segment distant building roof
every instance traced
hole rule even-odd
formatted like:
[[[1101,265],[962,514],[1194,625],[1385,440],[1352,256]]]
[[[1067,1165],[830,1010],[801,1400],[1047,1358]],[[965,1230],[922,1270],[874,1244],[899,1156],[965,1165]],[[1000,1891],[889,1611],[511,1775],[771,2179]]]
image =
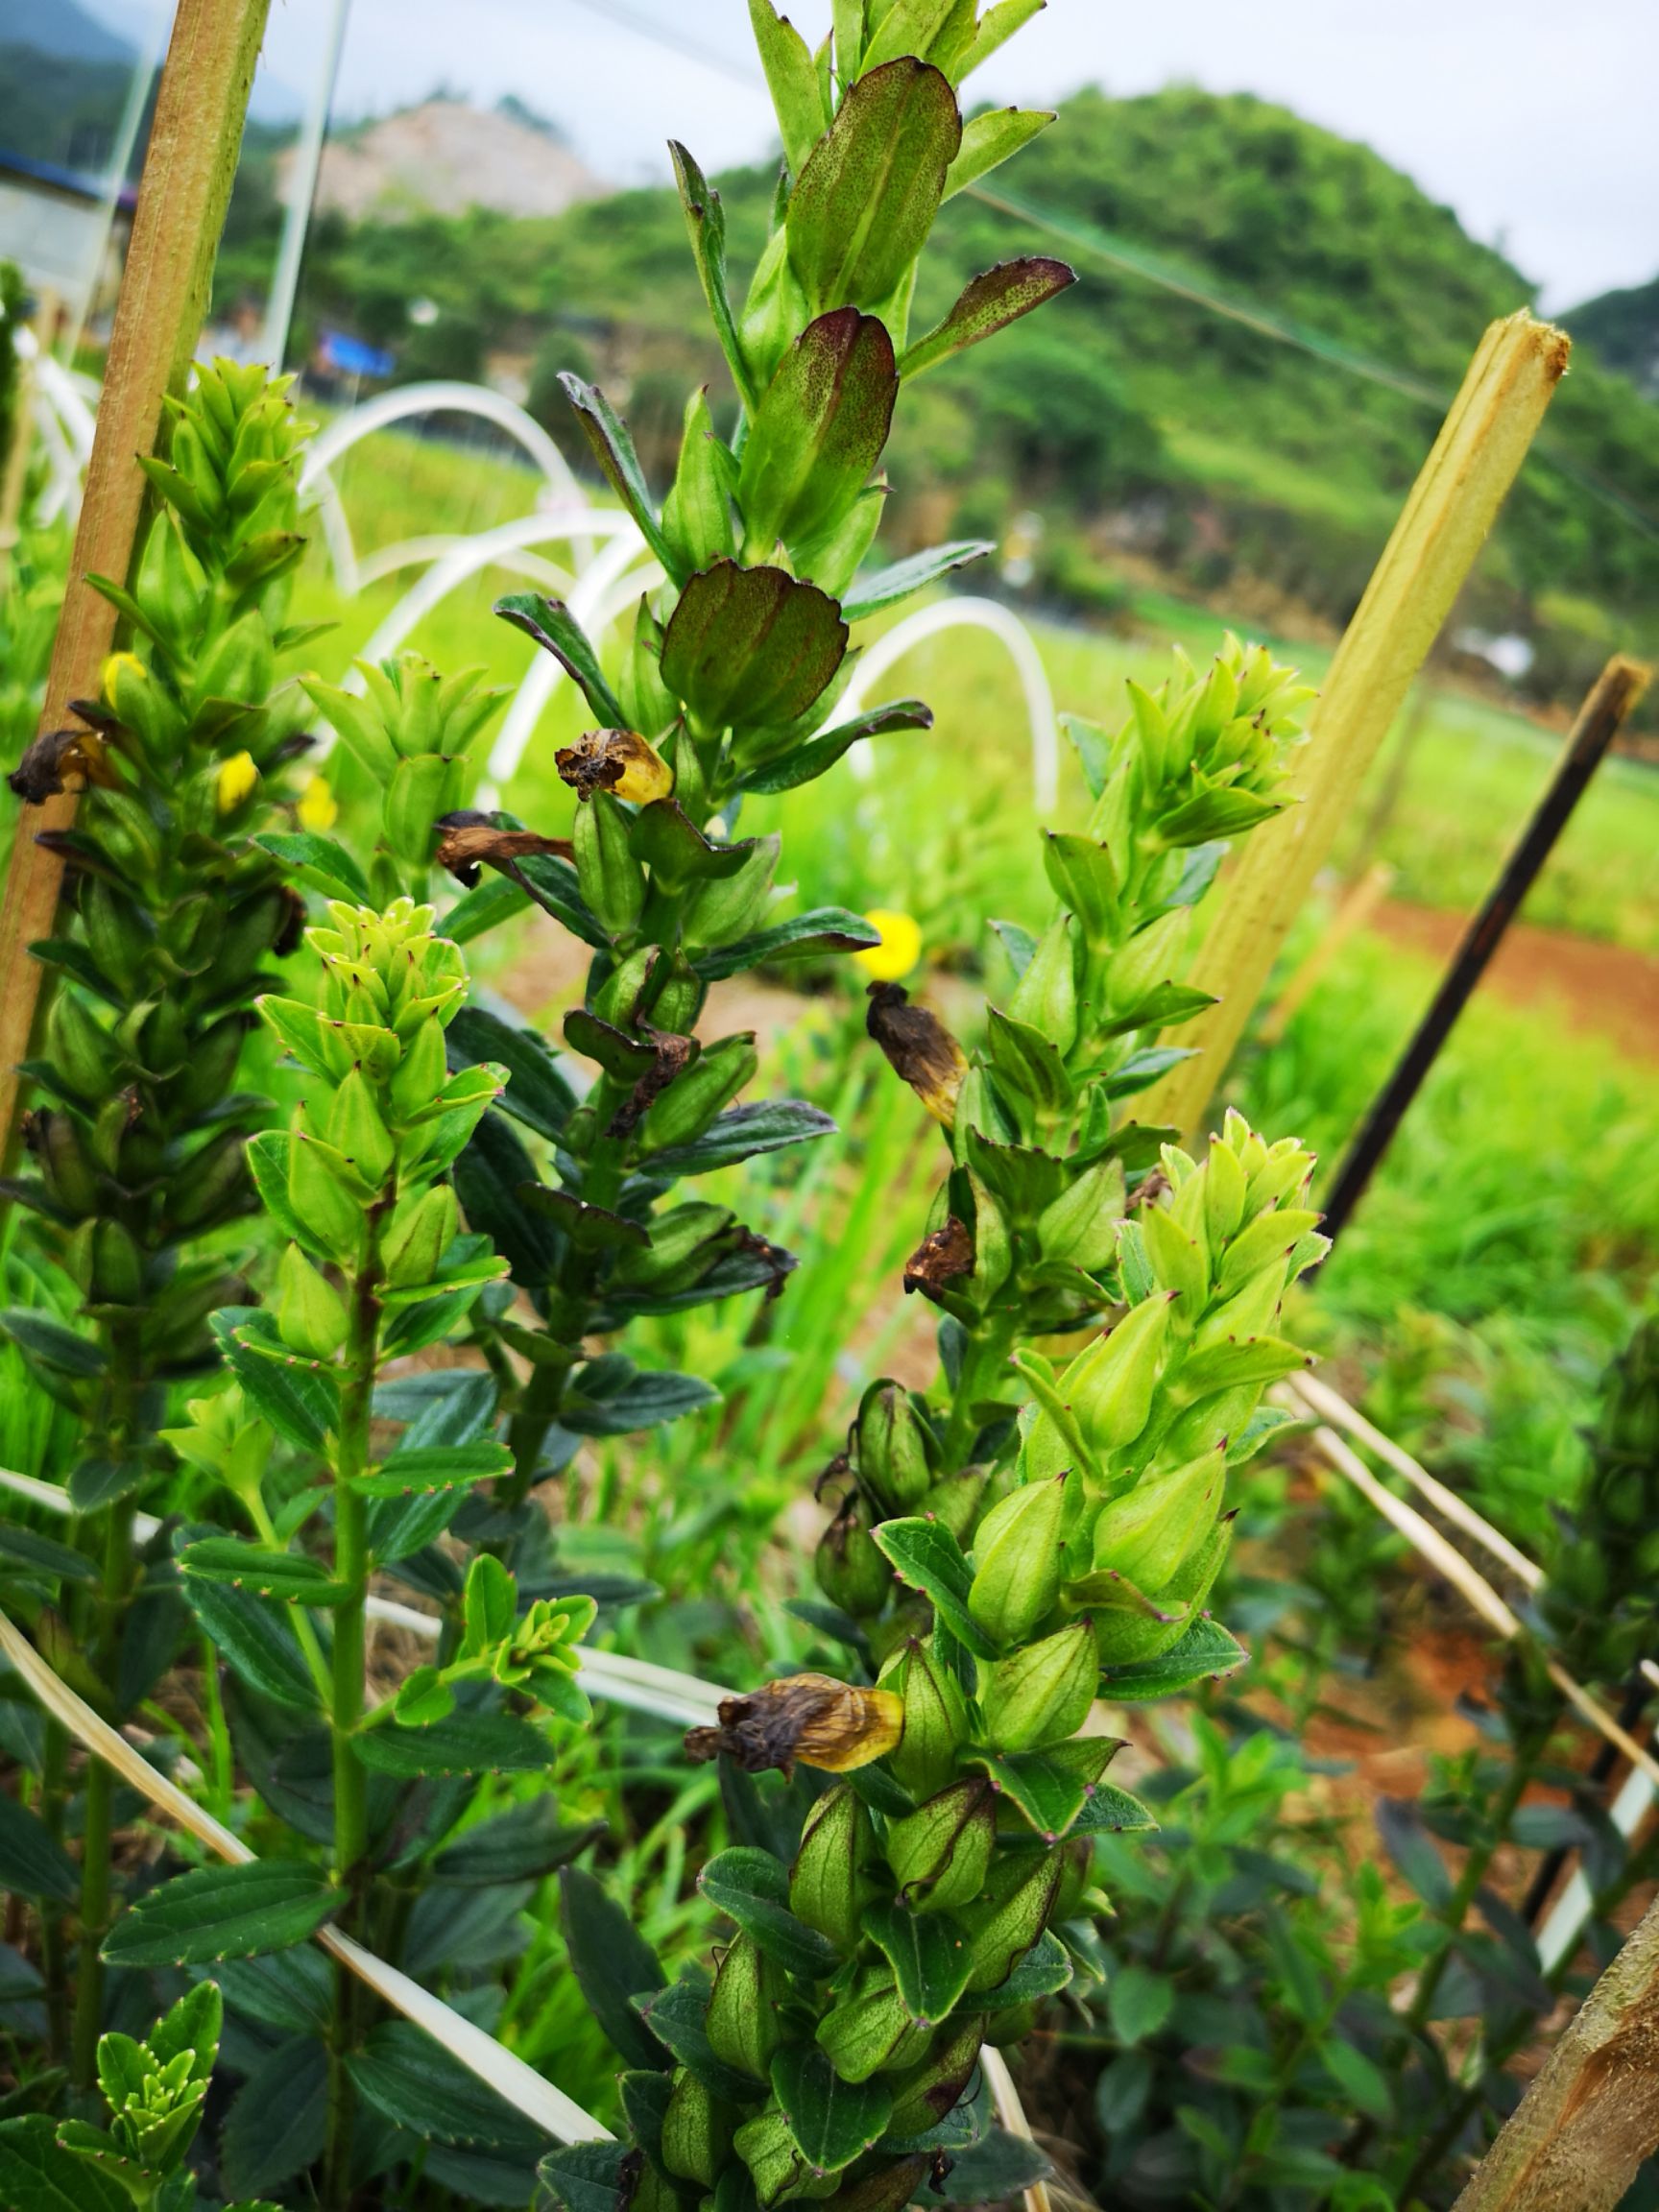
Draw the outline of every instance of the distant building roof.
[[[485,111],[456,100],[435,99],[374,122],[325,147],[319,175],[317,205],[360,221],[369,215],[390,220],[422,210],[456,215],[475,206],[516,216],[555,215],[581,200],[601,196],[610,188],[554,137],[499,110]],[[294,157],[290,152],[279,158],[281,193],[287,194]]]

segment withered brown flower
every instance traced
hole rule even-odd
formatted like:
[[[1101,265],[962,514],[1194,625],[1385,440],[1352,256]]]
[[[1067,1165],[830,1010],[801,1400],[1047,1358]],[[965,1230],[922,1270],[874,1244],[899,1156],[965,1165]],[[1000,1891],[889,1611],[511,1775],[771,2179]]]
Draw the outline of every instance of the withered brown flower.
[[[958,1095],[970,1065],[964,1050],[943,1022],[926,1008],[911,1004],[902,986],[880,980],[868,987],[867,1032],[880,1047],[897,1073],[913,1089],[929,1114],[948,1129],[953,1125]]]
[[[951,1214],[942,1227],[929,1233],[907,1261],[902,1279],[905,1294],[920,1292],[932,1300],[952,1282],[973,1273],[975,1258],[973,1235],[963,1221]]]
[[[624,729],[600,729],[583,733],[573,745],[557,751],[554,758],[561,778],[586,801],[602,788],[624,800],[642,805],[668,797],[675,781],[668,764],[641,735]]]
[[[573,859],[573,848],[568,840],[548,837],[529,830],[509,830],[499,827],[491,816],[472,810],[461,810],[441,818],[437,826],[441,833],[435,857],[468,889],[478,883],[482,865],[492,865],[517,880],[517,860],[528,856],[549,854]]]
[[[749,1773],[778,1768],[789,1779],[797,1762],[831,1772],[844,1772],[872,1763],[896,1748],[903,1732],[903,1701],[891,1692],[854,1687],[818,1673],[805,1673],[773,1681],[752,1695],[724,1699],[718,1708],[719,1725],[691,1729],[684,1740],[687,1757],[700,1764],[724,1753]]]
[[[65,728],[39,734],[26,749],[7,780],[12,791],[28,805],[37,805],[70,787],[79,789],[89,783],[116,789],[120,781],[108,763],[104,737],[88,730]]]

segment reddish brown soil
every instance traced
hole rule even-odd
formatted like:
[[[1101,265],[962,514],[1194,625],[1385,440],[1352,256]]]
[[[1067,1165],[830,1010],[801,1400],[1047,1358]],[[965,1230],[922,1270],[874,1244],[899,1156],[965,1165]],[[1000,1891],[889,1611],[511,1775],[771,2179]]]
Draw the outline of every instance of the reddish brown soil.
[[[1507,930],[1479,989],[1508,1004],[1553,1006],[1571,1029],[1603,1035],[1632,1057],[1659,1061],[1659,961],[1647,954],[1518,922]],[[1394,943],[1417,949],[1444,967],[1463,935],[1466,918],[1445,911],[1391,901],[1381,905],[1369,926]]]

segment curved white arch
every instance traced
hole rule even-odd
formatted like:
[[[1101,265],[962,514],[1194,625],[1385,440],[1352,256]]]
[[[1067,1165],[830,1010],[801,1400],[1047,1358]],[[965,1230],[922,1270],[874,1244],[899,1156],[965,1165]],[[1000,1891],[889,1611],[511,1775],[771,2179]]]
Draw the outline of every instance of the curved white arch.
[[[377,395],[330,422],[310,445],[301,467],[300,491],[317,497],[325,537],[339,587],[353,597],[364,581],[343,503],[330,473],[333,465],[362,440],[400,421],[433,413],[456,413],[487,420],[505,431],[524,451],[558,502],[580,503],[584,497],[558,446],[540,423],[513,400],[488,387],[452,380],[437,380],[398,387]]]
[[[1059,752],[1054,698],[1040,653],[1025,624],[1001,603],[982,597],[949,597],[904,617],[868,648],[833,718],[843,722],[870,703],[877,682],[915,645],[954,627],[979,628],[999,639],[1007,649],[1022,686],[1030,732],[1033,799],[1039,813],[1050,812],[1058,796]],[[875,772],[868,739],[853,747],[850,756],[855,775],[865,781]]]
[[[436,533],[403,541],[363,558],[359,565],[361,586],[365,588],[405,568],[424,566],[443,559],[468,540],[458,533]],[[496,564],[536,581],[545,589],[564,597],[574,586],[575,572],[523,549],[500,552]]]

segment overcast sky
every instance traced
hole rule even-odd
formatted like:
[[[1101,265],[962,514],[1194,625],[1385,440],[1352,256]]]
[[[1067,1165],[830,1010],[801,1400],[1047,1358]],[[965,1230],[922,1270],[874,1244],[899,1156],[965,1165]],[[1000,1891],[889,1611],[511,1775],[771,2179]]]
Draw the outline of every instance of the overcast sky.
[[[971,81],[974,96],[1048,105],[1087,82],[1130,94],[1179,80],[1282,100],[1317,123],[1368,142],[1455,210],[1473,236],[1501,246],[1555,308],[1659,274],[1659,140],[1646,108],[1659,83],[1659,0],[1399,0],[1379,7],[1353,0],[1049,0],[1048,10]],[[351,118],[415,101],[441,83],[488,104],[510,90],[562,125],[590,167],[618,182],[667,179],[663,139],[682,135],[707,168],[760,156],[772,138],[770,108],[756,84],[745,0],[352,0],[334,112]],[[332,0],[274,0],[265,66],[296,95],[313,83]],[[797,0],[790,12],[814,42],[828,22],[830,0]],[[90,0],[105,19],[142,20],[147,0]],[[680,48],[655,42],[638,27],[654,25]]]

